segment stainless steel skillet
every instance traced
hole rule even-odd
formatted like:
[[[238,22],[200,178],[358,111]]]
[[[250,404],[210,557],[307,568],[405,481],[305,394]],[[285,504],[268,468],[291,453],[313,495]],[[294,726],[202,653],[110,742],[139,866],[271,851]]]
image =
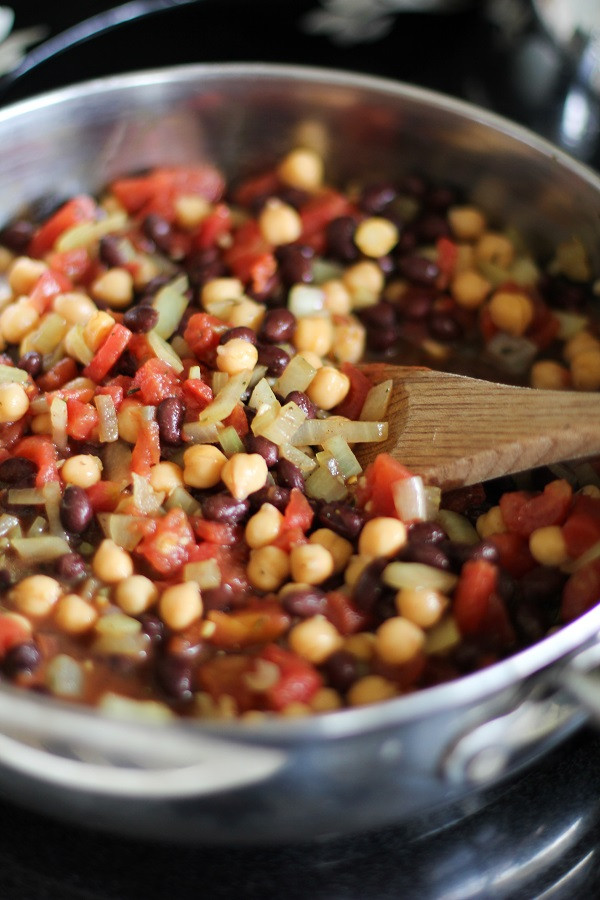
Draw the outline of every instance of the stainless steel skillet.
[[[537,645],[474,676],[371,707],[295,721],[143,724],[112,718],[0,686],[0,788],[20,803],[61,817],[143,837],[232,843],[291,840],[365,829],[402,821],[481,790],[533,761],[583,723],[599,702],[591,674],[599,654],[600,607]],[[233,176],[275,160],[303,135],[310,134],[324,152],[330,174],[344,181],[356,174],[376,170],[381,178],[417,169],[463,188],[494,217],[515,223],[538,253],[549,251],[559,241],[576,233],[589,249],[596,271],[600,273],[600,178],[526,130],[475,107],[413,87],[348,73],[279,65],[233,64],[189,66],[111,77],[40,96],[0,111],[0,224],[24,204],[48,193],[66,196],[82,189],[94,190],[114,176],[153,165],[211,159]]]

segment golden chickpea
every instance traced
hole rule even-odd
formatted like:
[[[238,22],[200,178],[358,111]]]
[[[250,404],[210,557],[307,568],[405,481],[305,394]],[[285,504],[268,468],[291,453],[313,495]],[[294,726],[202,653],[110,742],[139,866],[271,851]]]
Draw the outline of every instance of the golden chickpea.
[[[513,336],[522,336],[531,324],[534,317],[534,310],[532,300],[525,293],[498,290],[491,297],[488,308],[491,320],[497,328]]]
[[[57,580],[47,575],[38,574],[26,577],[11,589],[10,598],[18,610],[25,615],[36,617],[45,617],[51,612],[62,593],[62,588]]]
[[[25,256],[18,256],[12,262],[8,271],[8,278],[9,286],[15,296],[29,294],[42,274],[49,268],[45,262]]]
[[[61,469],[61,477],[68,484],[72,484],[82,488],[88,488],[100,481],[103,466],[101,460],[96,456],[84,454],[78,454],[67,459],[64,463]]]
[[[150,484],[154,491],[167,493],[167,495],[177,488],[183,486],[183,472],[180,466],[173,462],[169,461],[163,461],[151,467],[150,471],[149,480]]]
[[[179,226],[185,229],[192,229],[196,227],[207,217],[211,210],[211,205],[205,198],[192,194],[183,194],[176,197],[174,204],[176,221]]]
[[[39,313],[26,296],[18,299],[16,303],[12,303],[4,309],[0,315],[0,329],[3,339],[9,343],[19,343],[37,324],[40,318]]]
[[[380,702],[391,699],[397,695],[398,691],[395,685],[390,681],[382,676],[376,675],[366,675],[355,682],[350,688],[347,695],[348,702],[352,706],[362,706]]]
[[[254,588],[264,593],[277,591],[288,577],[290,570],[290,562],[287,552],[275,546],[264,546],[259,548],[251,550],[247,570],[248,579]]]
[[[91,286],[91,292],[95,298],[104,302],[112,309],[122,309],[128,306],[133,301],[134,283],[133,276],[127,269],[120,267],[113,267],[98,277]]]
[[[573,357],[570,364],[572,384],[576,390],[589,391],[595,391],[600,389],[600,349],[590,349],[586,350],[582,350]]]
[[[185,582],[167,587],[159,600],[159,614],[165,624],[174,631],[183,631],[200,618],[203,610],[200,588],[195,582]]]
[[[347,375],[332,366],[324,365],[315,374],[306,391],[309,398],[316,406],[324,410],[331,410],[345,399],[350,389],[350,380]]]
[[[448,219],[453,236],[458,240],[463,241],[475,241],[482,235],[486,227],[486,219],[483,213],[475,207],[471,206],[455,206],[448,209]]]
[[[253,370],[258,360],[258,349],[250,342],[241,338],[234,338],[217,347],[217,357],[216,361],[218,369],[230,375],[234,375],[245,370]]]
[[[88,295],[82,292],[73,291],[57,295],[54,299],[52,304],[54,311],[64,318],[70,324],[78,324],[85,325],[97,311],[97,307]]]
[[[345,637],[344,642],[344,649],[350,653],[358,660],[367,663],[373,658],[375,651],[375,635],[370,632],[359,632]]]
[[[267,479],[268,471],[267,465],[263,457],[258,454],[235,453],[227,460],[221,471],[221,478],[232,495],[238,500],[244,500],[251,494],[263,487]]]
[[[403,588],[396,594],[396,607],[401,617],[422,628],[429,628],[438,622],[449,603],[448,597],[440,592],[427,588]]]
[[[357,227],[354,236],[354,242],[361,252],[366,256],[377,259],[386,255],[392,250],[399,240],[399,232],[397,226],[387,218],[373,216],[365,219]]]
[[[52,425],[50,413],[41,413],[31,418],[29,426],[31,431],[35,434],[52,434]]]
[[[515,249],[511,240],[505,236],[501,234],[493,232],[486,232],[481,236],[476,245],[476,255],[479,260],[490,262],[502,268],[506,269],[510,267],[514,259]]]
[[[332,320],[327,316],[308,315],[300,317],[297,321],[293,339],[294,346],[298,352],[303,354],[307,352],[315,354],[319,357],[325,357],[333,347],[334,331]]]
[[[317,690],[310,701],[310,707],[313,712],[320,713],[332,711],[341,708],[342,704],[342,700],[338,692],[332,688],[324,687]]]
[[[335,565],[331,552],[325,547],[319,544],[308,543],[295,545],[290,552],[290,565],[292,578],[296,582],[312,585],[320,584],[333,574]]]
[[[115,589],[115,601],[122,611],[129,615],[134,616],[141,614],[154,605],[158,598],[158,590],[155,584],[148,578],[142,575],[130,575],[118,583]]]
[[[0,423],[4,424],[18,421],[25,415],[29,408],[29,398],[24,388],[21,384],[14,382],[7,382],[0,385]]]
[[[359,537],[358,549],[360,554],[372,557],[391,557],[404,547],[407,541],[407,530],[405,524],[398,519],[391,517],[376,517],[366,522]]]
[[[340,649],[343,645],[343,638],[332,623],[323,616],[317,615],[306,619],[296,625],[290,630],[288,639],[291,649],[299,656],[315,665],[320,665],[334,652]]]
[[[324,308],[332,315],[340,315],[344,316],[349,314],[352,306],[350,293],[341,279],[331,279],[320,285],[324,295]]]
[[[353,547],[352,543],[328,528],[321,528],[313,532],[309,539],[309,543],[318,544],[325,547],[331,554],[334,562],[334,573],[339,573],[345,570],[353,553]]]
[[[277,172],[280,178],[284,183],[297,188],[311,192],[315,191],[322,185],[324,173],[323,159],[317,153],[312,150],[304,148],[298,148],[287,154],[278,166]]]
[[[260,330],[259,329],[265,314],[265,306],[246,297],[242,297],[234,302],[229,311],[227,320],[229,327],[248,327],[256,331]]]
[[[365,350],[366,338],[366,331],[362,323],[353,317],[349,317],[346,321],[339,322],[334,325],[334,339],[332,353],[335,360],[339,363],[347,362],[352,363],[357,363],[363,358]]]
[[[183,460],[184,465],[183,474],[184,483],[189,486],[199,488],[209,488],[215,486],[220,481],[223,468],[228,459],[218,448],[208,444],[197,444],[187,448],[184,453]]]
[[[356,584],[366,566],[372,561],[372,557],[362,554],[359,554],[352,556],[348,562],[344,575],[345,584],[350,588],[353,588]]]
[[[505,524],[500,507],[496,505],[490,508],[487,512],[480,515],[477,519],[476,526],[476,530],[480,538],[484,539],[494,534],[504,533],[508,530]]]
[[[112,330],[115,324],[115,319],[105,311],[99,310],[83,325],[83,337],[86,344],[92,351],[96,351],[104,342]]]
[[[54,620],[60,629],[68,634],[76,635],[85,633],[93,627],[98,617],[98,612],[91,604],[77,594],[70,593],[59,598],[54,609]]]
[[[358,308],[376,303],[385,286],[385,277],[381,268],[375,261],[365,260],[356,263],[346,269],[342,276],[343,283],[350,295],[353,308]]]
[[[530,381],[531,387],[539,389],[562,390],[569,388],[571,380],[570,374],[567,368],[554,360],[538,360],[532,366],[530,372]]]
[[[586,330],[581,330],[574,335],[564,344],[562,352],[563,358],[569,364],[577,354],[583,351],[594,350],[600,349],[600,342],[596,337]]]
[[[239,299],[243,294],[243,284],[239,279],[228,277],[210,279],[203,285],[201,293],[201,305],[205,308],[216,302]]]
[[[100,544],[96,551],[92,561],[92,569],[97,578],[108,584],[114,584],[133,575],[133,563],[130,554],[119,546],[111,539],[105,538]]]
[[[278,536],[282,526],[283,520],[283,515],[276,507],[268,503],[264,503],[256,513],[248,520],[245,530],[245,539],[248,546],[253,549],[257,549],[271,544]]]
[[[452,280],[450,287],[450,293],[458,305],[467,309],[477,309],[483,304],[492,287],[489,281],[477,272],[471,269],[467,269],[457,273]]]
[[[393,665],[400,665],[413,659],[423,648],[425,637],[423,630],[408,619],[398,616],[385,620],[376,631],[376,653],[383,662]]]
[[[569,560],[569,556],[562,530],[558,525],[540,527],[533,531],[529,539],[529,547],[531,554],[536,561],[541,565],[553,567],[559,567]]]
[[[302,222],[298,213],[293,207],[276,198],[270,198],[263,207],[258,219],[259,228],[263,237],[269,244],[276,246],[291,243],[298,240],[302,232]]]

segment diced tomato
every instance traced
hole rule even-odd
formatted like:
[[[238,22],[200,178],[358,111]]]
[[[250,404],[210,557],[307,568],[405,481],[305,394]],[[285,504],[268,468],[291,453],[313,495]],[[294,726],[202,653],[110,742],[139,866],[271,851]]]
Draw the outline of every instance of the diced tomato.
[[[43,224],[35,232],[28,248],[29,255],[35,257],[41,257],[54,246],[57,239],[63,232],[77,224],[94,220],[97,208],[96,203],[92,197],[87,195],[78,195],[68,201]]]
[[[74,439],[80,441],[84,441],[89,438],[98,423],[98,414],[96,408],[90,403],[80,401],[74,398],[67,398],[67,434]]]
[[[289,500],[286,506],[282,526],[282,531],[298,528],[305,532],[311,527],[314,516],[314,512],[308,500],[302,491],[294,487],[291,491]]]
[[[46,392],[51,392],[59,389],[77,376],[78,373],[76,361],[71,357],[67,356],[60,360],[50,369],[45,373],[36,379],[37,385],[40,390]]]
[[[43,487],[46,483],[59,480],[58,465],[58,454],[55,446],[49,438],[42,436],[28,436],[19,441],[14,450],[14,455],[28,459],[38,467],[35,484],[39,488]]]
[[[458,258],[458,246],[456,242],[447,237],[441,236],[436,243],[437,257],[437,264],[441,274],[443,283],[437,285],[442,288],[447,286],[455,270]]]
[[[94,513],[105,512],[111,512],[115,510],[122,496],[122,489],[120,483],[102,480],[86,489],[87,494]]]
[[[120,376],[109,384],[98,386],[93,393],[96,395],[108,395],[112,398],[114,406],[118,410],[123,400],[126,393],[131,388],[132,379],[126,376]]]
[[[152,467],[160,461],[160,435],[159,426],[156,421],[150,421],[142,420],[139,427],[136,441],[132,451],[131,464],[131,471],[141,476],[148,477]]]
[[[357,500],[360,506],[365,507],[369,504],[368,509],[373,516],[389,516],[398,518],[393,496],[392,485],[398,481],[412,476],[412,472],[385,452],[376,457],[375,461],[368,466],[364,473],[364,483],[357,492]]]
[[[235,700],[239,713],[255,708],[256,696],[246,681],[244,676],[255,667],[254,658],[249,656],[231,653],[218,655],[202,664],[198,669],[198,687],[207,693],[217,702],[222,696],[231,697]]]
[[[328,188],[313,196],[302,208],[300,212],[302,227],[301,241],[312,245],[315,238],[322,238],[326,226],[336,218],[353,214],[355,210],[350,201],[342,194],[335,190]]]
[[[600,541],[600,498],[591,497],[581,494],[575,497],[570,513],[562,527],[562,531],[569,557],[577,558],[596,543]]]
[[[493,321],[489,310],[489,306],[484,304],[479,311],[478,321],[479,327],[484,343],[487,345],[498,332],[498,328]]]
[[[233,427],[237,433],[239,437],[244,437],[249,431],[249,426],[247,417],[245,413],[243,404],[237,403],[229,416],[226,417],[223,421],[224,425]]]
[[[47,259],[51,269],[73,281],[80,282],[86,280],[89,273],[95,266],[86,247],[78,247],[71,250],[60,252],[54,252],[49,255]]]
[[[560,612],[561,619],[565,622],[573,621],[596,605],[600,602],[600,559],[596,559],[583,567],[571,575],[565,584],[563,591]]]
[[[41,313],[45,312],[48,308],[52,300],[59,294],[68,291],[72,288],[72,282],[66,275],[52,269],[48,269],[39,277],[29,295],[29,300],[34,307]]]
[[[100,382],[108,373],[118,360],[130,341],[133,333],[120,323],[116,323],[112,328],[107,337],[96,352],[94,357],[84,369],[83,374],[96,382]]]
[[[294,702],[308,704],[314,695],[322,686],[323,680],[320,674],[312,665],[295,654],[280,647],[275,644],[270,644],[261,651],[257,658],[276,664],[280,672],[280,676],[276,683],[266,689],[264,693],[267,708],[276,711],[281,711]]]
[[[231,649],[242,648],[277,640],[290,626],[291,619],[278,601],[265,600],[252,607],[225,613],[218,610],[212,610],[207,613],[207,619],[215,624],[216,628],[210,639],[214,646],[223,649]]]
[[[336,406],[332,412],[336,415],[344,416],[352,420],[358,420],[367,395],[374,384],[366,375],[355,366],[346,362],[341,365],[341,370],[350,379],[350,388],[348,393],[342,402]]]
[[[232,227],[232,216],[230,208],[224,202],[216,205],[210,213],[199,224],[193,236],[192,241],[193,245],[198,249],[205,249],[213,247],[217,245],[220,239],[230,231]]]
[[[113,193],[129,213],[145,216],[151,213],[155,213],[172,222],[175,217],[175,201],[178,196],[189,194],[199,195],[210,202],[215,202],[221,197],[224,187],[223,175],[215,168],[209,165],[169,167],[157,169],[146,175],[119,179],[112,183],[111,188]]]
[[[341,635],[348,635],[365,630],[371,622],[370,616],[356,606],[351,598],[343,592],[334,590],[327,593],[327,599],[325,611],[325,616],[336,628]]]
[[[565,520],[572,501],[572,488],[564,478],[548,483],[542,493],[532,494],[523,491],[507,492],[500,499],[499,504],[504,522],[509,530],[524,537],[529,537],[533,531],[541,527],[562,524]]]
[[[132,388],[139,388],[139,395],[145,405],[157,405],[166,398],[180,396],[182,392],[181,384],[175,370],[163,360],[153,357],[143,364],[137,371],[133,379]]]
[[[0,614],[0,657],[2,657],[13,647],[26,642],[30,640],[31,634],[25,622],[21,621],[16,617],[6,614]]]
[[[272,247],[264,238],[256,221],[251,220],[246,222],[234,233],[233,244],[224,254],[225,263],[242,283],[258,293],[264,290],[277,270],[277,263]]]
[[[213,401],[213,392],[210,386],[200,378],[188,379],[183,382],[182,388],[187,412],[196,414],[206,408]]]
[[[225,324],[218,318],[207,313],[194,313],[188,321],[184,331],[184,338],[192,351],[199,360],[210,363],[214,356],[214,352],[219,343],[222,334],[226,328]]]
[[[530,552],[528,539],[511,532],[493,534],[488,538],[498,550],[501,564],[513,577],[519,578],[535,567],[536,563]]]
[[[241,528],[230,524],[202,519],[198,517],[193,519],[194,532],[199,540],[215,544],[221,546],[235,546],[241,541],[243,533]]]
[[[296,545],[307,543],[308,539],[304,531],[299,527],[290,528],[281,530],[277,537],[271,542],[272,545],[286,552],[290,552],[291,548]]]
[[[236,205],[250,208],[256,200],[276,194],[281,186],[281,182],[276,171],[272,170],[247,179],[239,186],[235,190],[233,195]]]
[[[175,508],[171,510],[163,517],[156,520],[156,528],[153,534],[146,535],[136,548],[135,553],[145,558],[156,571],[162,575],[170,576],[175,574],[187,560],[189,551],[194,545],[194,536],[187,516],[183,510]]]
[[[498,576],[498,570],[496,566],[485,560],[470,560],[463,565],[453,599],[453,613],[461,633],[466,635],[479,633],[484,625],[488,612],[491,596],[496,588]]]

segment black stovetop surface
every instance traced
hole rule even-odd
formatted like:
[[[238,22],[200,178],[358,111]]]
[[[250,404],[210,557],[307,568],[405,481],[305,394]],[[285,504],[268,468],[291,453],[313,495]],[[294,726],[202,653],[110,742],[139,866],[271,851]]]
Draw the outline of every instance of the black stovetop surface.
[[[175,846],[112,836],[45,818],[0,799],[0,897],[9,900],[158,900],[164,898],[314,898],[318,900],[386,900],[390,898],[461,900],[468,898],[586,898],[600,895],[600,736],[585,728],[526,773],[496,791],[426,823],[422,821],[365,834],[291,846],[233,847]],[[533,128],[588,164],[600,169],[599,100],[579,82],[571,66],[539,27],[526,0],[485,0],[464,4],[462,11],[444,14],[406,12],[389,14],[394,2],[380,2],[382,34],[369,41],[357,41],[321,16],[319,32],[309,27],[306,15],[335,8],[330,0],[131,0],[125,4],[64,0],[53,5],[21,0],[15,4],[15,30],[44,25],[47,33],[12,74],[0,79],[0,104],[97,75],[186,62],[246,60],[305,63],[388,76],[470,100]],[[587,129],[576,132],[568,124],[568,109],[574,95],[587,111]]]

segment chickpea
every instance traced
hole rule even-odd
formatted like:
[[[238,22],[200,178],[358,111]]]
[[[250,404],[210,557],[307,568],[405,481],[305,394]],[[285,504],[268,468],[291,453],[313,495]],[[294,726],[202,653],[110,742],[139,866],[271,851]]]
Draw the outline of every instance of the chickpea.
[[[159,614],[166,625],[174,631],[183,631],[200,618],[203,610],[200,588],[195,582],[184,582],[167,587],[159,600]]]
[[[570,364],[571,368],[571,377],[573,386],[576,390],[589,391],[595,391],[600,389],[600,349],[594,349],[582,350],[573,357]]]
[[[234,302],[228,314],[227,323],[232,327],[248,327],[256,331],[260,330],[259,329],[265,314],[265,308],[263,304],[259,304],[245,296]]]
[[[363,325],[357,320],[352,318],[334,325],[334,339],[332,353],[335,359],[339,363],[347,362],[354,363],[359,362],[364,356],[366,340],[366,331]]]
[[[109,314],[99,309],[86,323],[83,328],[83,334],[84,340],[90,350],[95,351],[102,345],[112,330],[115,324],[114,318]]]
[[[211,210],[211,205],[205,198],[192,194],[182,194],[177,197],[174,202],[176,223],[182,228],[187,229],[192,229],[199,225],[208,215]]]
[[[349,314],[351,310],[351,295],[341,279],[331,279],[320,285],[324,295],[324,308],[332,315],[339,315],[344,316]]]
[[[483,304],[492,287],[489,281],[472,269],[467,269],[456,274],[452,280],[450,288],[451,295],[459,306],[468,309],[477,309]]]
[[[323,365],[315,374],[306,391],[309,398],[316,406],[324,410],[331,410],[345,399],[350,389],[350,379],[346,374],[331,366]]]
[[[423,648],[425,637],[423,630],[408,619],[398,616],[386,620],[378,628],[376,634],[376,653],[383,662],[393,665],[400,665],[413,659]]]
[[[539,389],[564,390],[570,386],[571,377],[568,369],[559,363],[553,360],[538,360],[532,366],[530,372],[530,383],[532,387]]]
[[[480,538],[484,539],[494,534],[506,533],[508,529],[505,524],[500,507],[496,505],[478,517],[476,524],[476,530]]]
[[[290,570],[290,562],[287,552],[275,546],[264,546],[250,551],[250,557],[247,567],[247,575],[252,586],[258,590],[266,593],[277,591],[288,577]]]
[[[251,494],[263,487],[267,479],[268,471],[267,464],[263,457],[258,454],[235,453],[225,463],[221,471],[221,478],[232,495],[238,500],[244,500]]]
[[[332,623],[323,616],[317,615],[312,617],[305,619],[290,630],[288,638],[291,649],[299,656],[315,665],[320,665],[334,652],[340,649],[343,645],[343,638]]]
[[[130,554],[120,547],[112,539],[106,538],[99,544],[92,561],[92,569],[97,578],[108,584],[117,583],[133,575],[133,563]]]
[[[594,350],[600,349],[600,342],[596,337],[586,330],[581,330],[568,340],[566,342],[563,347],[562,354],[565,361],[569,364],[576,355],[583,351]]]
[[[501,234],[493,232],[485,232],[481,236],[476,245],[476,254],[478,259],[483,261],[490,262],[504,269],[508,269],[514,260],[515,250],[512,240]]]
[[[64,318],[70,324],[78,324],[85,325],[97,311],[97,307],[88,295],[82,292],[73,291],[57,295],[54,299],[53,306],[54,311]]]
[[[396,594],[396,607],[401,617],[422,628],[429,628],[438,622],[449,603],[448,597],[440,592],[427,588],[403,588]]]
[[[315,191],[322,185],[324,173],[323,159],[313,150],[303,148],[294,150],[287,154],[278,166],[277,173],[282,181],[290,186],[311,192]]]
[[[117,604],[124,613],[133,616],[139,615],[154,605],[158,597],[158,590],[155,584],[148,578],[142,575],[130,575],[118,583],[115,590],[115,600]]]
[[[35,434],[52,434],[52,425],[50,413],[40,413],[40,414],[33,416],[30,421],[30,430]]]
[[[344,576],[345,584],[352,589],[356,584],[366,566],[372,561],[372,557],[363,554],[359,554],[351,557],[347,564]]]
[[[448,211],[448,219],[453,236],[458,240],[463,241],[474,241],[480,238],[484,232],[486,227],[486,220],[484,215],[480,210],[475,207],[469,206],[451,207]]]
[[[569,560],[569,556],[562,530],[558,525],[540,527],[533,531],[529,539],[529,547],[531,554],[536,561],[541,565],[553,567],[559,567]]]
[[[183,478],[185,484],[197,488],[209,488],[215,486],[220,481],[223,468],[228,459],[218,448],[208,444],[197,444],[187,448],[184,453],[183,460],[184,465]]]
[[[149,480],[150,484],[154,491],[169,494],[178,487],[184,486],[183,472],[180,466],[173,462],[169,461],[163,461],[151,467],[150,471]]]
[[[60,629],[68,634],[76,635],[85,633],[93,627],[98,617],[98,612],[91,604],[77,594],[72,593],[64,595],[58,599],[54,611],[54,620]]]
[[[360,554],[372,557],[392,557],[404,547],[407,541],[407,529],[403,522],[393,517],[376,517],[366,522],[359,537],[358,548]]]
[[[335,567],[334,559],[330,551],[322,545],[314,543],[293,545],[290,555],[290,565],[292,578],[296,582],[312,585],[320,584],[333,574]]]
[[[390,699],[397,695],[398,691],[396,687],[392,682],[380,675],[366,675],[355,682],[350,688],[347,695],[348,702],[352,706],[361,706],[375,703]]]
[[[313,712],[320,713],[331,711],[341,708],[342,704],[342,700],[338,692],[332,688],[324,687],[317,690],[310,701],[310,707]]]
[[[360,632],[346,636],[344,640],[344,649],[350,653],[358,660],[367,663],[373,658],[375,651],[375,635],[370,632]]]
[[[95,298],[104,302],[112,309],[122,309],[130,305],[133,299],[134,285],[133,276],[127,269],[120,267],[113,267],[98,277],[91,286],[91,292]]]
[[[313,353],[320,357],[325,357],[332,349],[334,337],[334,330],[332,320],[327,316],[309,315],[298,318],[293,338],[293,344],[298,352],[304,354],[308,352]]]
[[[353,547],[352,543],[328,528],[321,528],[312,533],[309,539],[309,543],[318,544],[324,547],[331,553],[334,563],[334,574],[345,571],[349,561],[353,554]]]
[[[524,293],[500,290],[495,292],[490,299],[488,308],[491,320],[497,328],[513,336],[522,336],[527,330],[533,320],[534,314],[533,304],[530,298]]]
[[[75,485],[79,487],[86,488],[90,487],[100,481],[103,466],[101,460],[96,456],[84,454],[78,454],[67,459],[64,463],[61,469],[61,476],[66,483]]]
[[[342,276],[343,283],[351,296],[353,309],[375,304],[384,289],[385,283],[385,277],[381,268],[375,261],[365,260],[354,264],[346,269]]]
[[[29,398],[24,388],[21,384],[14,382],[7,382],[0,385],[0,424],[15,422],[24,416],[29,408]]]
[[[399,238],[399,232],[397,226],[387,218],[373,216],[363,220],[358,226],[355,232],[354,239],[355,244],[364,255],[375,259],[387,255],[397,243]]]
[[[234,338],[217,347],[217,357],[216,361],[218,369],[230,375],[234,375],[245,370],[252,370],[255,366],[258,360],[258,351],[256,347],[248,341],[241,338]]]
[[[9,343],[19,343],[37,324],[40,317],[38,311],[26,297],[20,297],[16,303],[12,303],[4,309],[0,315],[0,330],[5,341]]]
[[[269,545],[276,539],[280,532],[283,521],[283,515],[276,507],[268,503],[264,503],[257,512],[248,520],[245,530],[245,540],[248,546],[253,549],[257,549]]]
[[[302,232],[302,222],[298,213],[293,207],[276,198],[269,198],[263,208],[258,219],[259,228],[263,237],[269,244],[276,246],[291,243],[298,240]]]
[[[10,288],[15,296],[29,294],[43,273],[47,271],[48,266],[45,262],[25,256],[18,256],[13,261],[8,271],[8,280]]]
[[[45,617],[51,612],[62,593],[62,588],[57,580],[49,576],[41,574],[35,574],[27,577],[13,587],[10,593],[10,598],[18,610],[25,615],[35,617]]]
[[[210,279],[203,285],[201,293],[201,305],[205,308],[216,302],[231,300],[235,300],[243,296],[243,284],[239,279],[227,277]]]

